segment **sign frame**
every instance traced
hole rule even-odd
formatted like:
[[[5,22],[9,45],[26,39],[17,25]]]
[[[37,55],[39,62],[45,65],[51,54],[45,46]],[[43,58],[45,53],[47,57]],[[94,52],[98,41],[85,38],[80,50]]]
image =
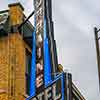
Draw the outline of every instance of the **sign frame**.
[[[57,75],[55,79],[53,79],[55,80],[49,83],[49,84],[45,86],[44,90],[51,86],[55,83],[60,79],[61,81],[61,92],[62,94],[61,93],[62,97],[61,100],[65,100],[65,96],[66,94],[65,89],[66,85],[65,87],[66,83],[65,85],[66,79],[65,75],[66,77],[66,75],[63,71],[61,74]],[[34,95],[27,98],[26,100],[35,100],[35,98],[35,97],[38,98],[36,96],[40,93],[36,94],[34,97]],[[36,100],[40,100],[38,99],[36,99]]]

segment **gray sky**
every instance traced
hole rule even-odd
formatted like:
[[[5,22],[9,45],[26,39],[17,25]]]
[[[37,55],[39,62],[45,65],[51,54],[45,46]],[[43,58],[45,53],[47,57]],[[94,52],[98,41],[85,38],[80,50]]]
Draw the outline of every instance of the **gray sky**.
[[[99,4],[100,2],[97,0],[53,0],[53,18],[55,25],[55,36],[57,43],[58,51],[59,63],[61,63],[64,67],[64,69],[68,69],[72,74],[73,76],[73,80],[76,85],[80,90],[87,100],[99,100],[100,98],[98,87],[98,74],[96,62],[96,54],[94,37],[93,28],[95,25],[99,26],[100,20],[99,22],[100,14],[100,8]]]
[[[94,38],[93,27],[96,26],[100,27],[100,1],[98,0],[52,0],[53,2],[53,17],[55,32],[55,37],[57,44],[58,57],[59,63],[61,63],[64,67],[65,70],[67,70],[72,73],[73,77],[73,81],[87,100],[99,100],[100,98],[98,82],[98,73],[96,60],[96,56],[95,43]],[[29,15],[33,8],[32,1],[33,0],[18,0],[24,5],[26,14]],[[19,1],[17,0],[0,0],[0,10],[3,9],[7,8],[7,4],[12,2]]]

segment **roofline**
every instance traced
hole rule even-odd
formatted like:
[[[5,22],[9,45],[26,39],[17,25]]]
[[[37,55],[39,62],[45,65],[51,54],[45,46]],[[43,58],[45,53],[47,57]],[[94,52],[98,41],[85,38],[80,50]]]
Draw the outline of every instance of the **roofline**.
[[[8,4],[8,7],[16,6],[20,6],[23,11],[24,9],[24,8],[20,2],[18,2],[16,3]]]
[[[8,13],[10,11],[8,10],[2,10],[1,12],[0,10],[0,14],[4,13]]]

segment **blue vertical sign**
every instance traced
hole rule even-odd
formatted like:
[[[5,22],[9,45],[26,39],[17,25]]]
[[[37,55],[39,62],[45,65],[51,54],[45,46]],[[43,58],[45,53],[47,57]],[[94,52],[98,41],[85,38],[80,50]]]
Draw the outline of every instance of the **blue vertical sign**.
[[[33,39],[32,38],[33,42],[32,55],[32,62],[30,72],[30,80],[29,84],[30,82],[29,89],[29,94],[30,96],[35,95],[36,91],[36,87],[35,89],[36,85],[35,87],[36,75],[36,36],[35,31],[36,33],[36,28],[33,29],[35,29],[32,35]]]
[[[47,85],[51,80],[51,66],[50,57],[49,46],[48,42],[47,31],[46,32],[47,28],[46,26],[45,11],[46,7],[45,6],[45,0],[34,0],[35,16],[35,30],[33,34],[33,43],[32,58],[32,63],[30,75],[30,92],[29,90],[30,95],[34,95],[39,92],[40,92],[41,88],[44,88],[46,84]]]
[[[45,86],[49,84],[47,83],[50,83],[52,81],[51,76],[51,72],[52,74],[51,69],[51,62],[50,55],[49,46],[47,34],[46,28],[47,30],[46,25],[46,18],[44,18],[44,74]]]
[[[56,98],[58,98],[57,100],[65,100],[65,92],[65,81],[63,80],[66,80],[63,73],[52,78],[52,72],[56,73],[55,66],[56,68],[58,64],[57,62],[57,58],[55,61],[55,55],[56,57],[54,46],[55,48],[54,42],[55,44],[53,33],[53,24],[50,12],[51,6],[48,4],[52,1],[46,0],[34,0],[35,15],[34,19],[35,19],[34,25],[33,40],[32,57],[32,62],[30,74],[30,84],[29,93],[30,97],[26,100],[37,100],[38,97],[38,100],[49,100],[46,98],[49,98],[51,100],[56,100]],[[50,90],[50,95],[46,92]],[[50,50],[50,46],[52,47]],[[60,88],[58,87],[59,85],[60,87]],[[58,96],[56,95],[57,93],[58,95]],[[42,97],[43,95],[43,99]]]

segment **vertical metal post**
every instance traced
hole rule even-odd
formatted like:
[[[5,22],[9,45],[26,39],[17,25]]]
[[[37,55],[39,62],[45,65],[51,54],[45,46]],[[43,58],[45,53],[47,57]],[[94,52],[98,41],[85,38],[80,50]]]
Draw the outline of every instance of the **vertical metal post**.
[[[95,39],[96,47],[97,59],[98,69],[99,81],[99,85],[100,83],[100,56],[99,45],[98,32],[99,32],[95,26],[94,31]]]
[[[67,78],[68,78],[67,81],[68,79],[67,84],[67,89],[68,87],[67,92],[67,100],[72,100],[72,76],[69,72]]]

